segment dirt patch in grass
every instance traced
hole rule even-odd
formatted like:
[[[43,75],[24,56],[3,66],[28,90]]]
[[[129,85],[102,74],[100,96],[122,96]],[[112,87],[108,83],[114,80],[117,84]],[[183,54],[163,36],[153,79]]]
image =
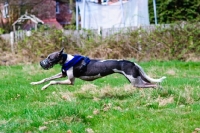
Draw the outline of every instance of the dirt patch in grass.
[[[165,106],[166,105],[174,102],[174,98],[171,96],[167,98],[163,98],[159,97],[155,100],[159,103],[159,106]]]
[[[61,97],[62,99],[70,102],[71,101],[75,99],[75,98],[74,94],[68,91],[66,92],[60,92]]]
[[[175,75],[176,74],[175,70],[171,69],[170,69],[165,72],[169,75]]]
[[[35,57],[34,59],[29,56],[17,53],[7,52],[9,51],[5,52],[7,51],[0,53],[0,65],[8,66],[9,65],[24,64],[31,64],[35,62],[36,59],[38,63],[39,61],[43,59],[39,57]]]
[[[109,85],[103,86],[105,87],[100,88],[97,86],[93,84],[88,83],[83,85],[82,85],[80,90],[78,90],[74,93],[78,96],[81,97],[93,98],[94,101],[97,101],[101,99],[101,98],[108,97],[123,97],[133,93],[135,90],[136,92],[136,87],[135,89],[132,85],[128,84],[123,85],[125,86],[117,87],[112,87]]]

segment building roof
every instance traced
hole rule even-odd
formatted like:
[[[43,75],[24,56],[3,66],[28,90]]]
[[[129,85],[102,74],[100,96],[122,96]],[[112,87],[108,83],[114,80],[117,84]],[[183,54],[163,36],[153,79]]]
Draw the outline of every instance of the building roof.
[[[18,24],[25,24],[23,23],[27,21],[25,20],[29,20],[35,24],[35,30],[37,30],[37,25],[40,24],[44,24],[44,22],[40,19],[35,16],[36,15],[32,15],[30,14],[26,13],[19,18],[12,24],[14,30],[15,32],[15,25]]]
[[[27,13],[23,15],[15,21],[12,25],[15,25],[17,23],[22,23],[26,20],[30,20],[36,24],[40,23],[43,24],[45,23],[34,15],[28,15]]]
[[[56,1],[65,3],[69,3],[70,0],[56,0]]]

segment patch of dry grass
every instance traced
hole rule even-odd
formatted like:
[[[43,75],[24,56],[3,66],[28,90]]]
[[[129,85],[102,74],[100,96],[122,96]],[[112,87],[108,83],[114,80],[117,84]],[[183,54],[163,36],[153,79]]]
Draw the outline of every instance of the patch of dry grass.
[[[82,85],[80,89],[80,90],[75,91],[74,93],[78,95],[85,96],[94,97],[94,100],[97,100],[97,98],[101,98],[99,99],[106,97],[113,97],[120,96],[128,94],[134,93],[135,90],[136,92],[136,88],[135,88],[130,84],[124,84],[123,86],[119,87],[112,87],[109,85],[103,86],[105,87],[100,88],[97,86],[91,83],[87,83],[83,85]]]

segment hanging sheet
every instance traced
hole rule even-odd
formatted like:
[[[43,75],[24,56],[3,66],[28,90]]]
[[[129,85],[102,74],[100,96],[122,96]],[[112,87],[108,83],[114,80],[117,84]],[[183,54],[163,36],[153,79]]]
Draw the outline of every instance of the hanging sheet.
[[[148,0],[134,0],[122,1],[124,2],[119,1],[113,4],[105,5],[98,4],[90,1],[87,1],[83,2],[83,0],[80,2],[78,2],[79,7],[81,16],[81,24],[82,28],[91,29],[97,29],[100,27],[105,28],[122,27],[137,26],[144,25],[148,25],[150,24],[149,20],[148,5]],[[85,7],[84,5],[85,2]]]

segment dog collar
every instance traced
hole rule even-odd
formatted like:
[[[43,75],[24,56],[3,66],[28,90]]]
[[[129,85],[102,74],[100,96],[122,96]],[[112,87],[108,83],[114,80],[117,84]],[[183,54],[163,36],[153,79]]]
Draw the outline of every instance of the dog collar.
[[[65,61],[62,65],[62,66],[61,70],[63,75],[66,75],[66,72],[67,70],[75,65],[85,57],[78,55],[74,55],[74,58],[69,61],[65,63]],[[65,58],[65,60],[66,60],[66,59]],[[63,61],[64,61],[64,60],[63,59]]]
[[[67,59],[67,54],[62,54],[62,60],[61,65],[65,64],[65,63]]]
[[[70,68],[77,64],[79,62],[83,59],[84,59],[84,57],[80,55],[74,55],[74,58],[67,62],[63,64],[62,69],[63,70],[64,69],[66,71]]]

